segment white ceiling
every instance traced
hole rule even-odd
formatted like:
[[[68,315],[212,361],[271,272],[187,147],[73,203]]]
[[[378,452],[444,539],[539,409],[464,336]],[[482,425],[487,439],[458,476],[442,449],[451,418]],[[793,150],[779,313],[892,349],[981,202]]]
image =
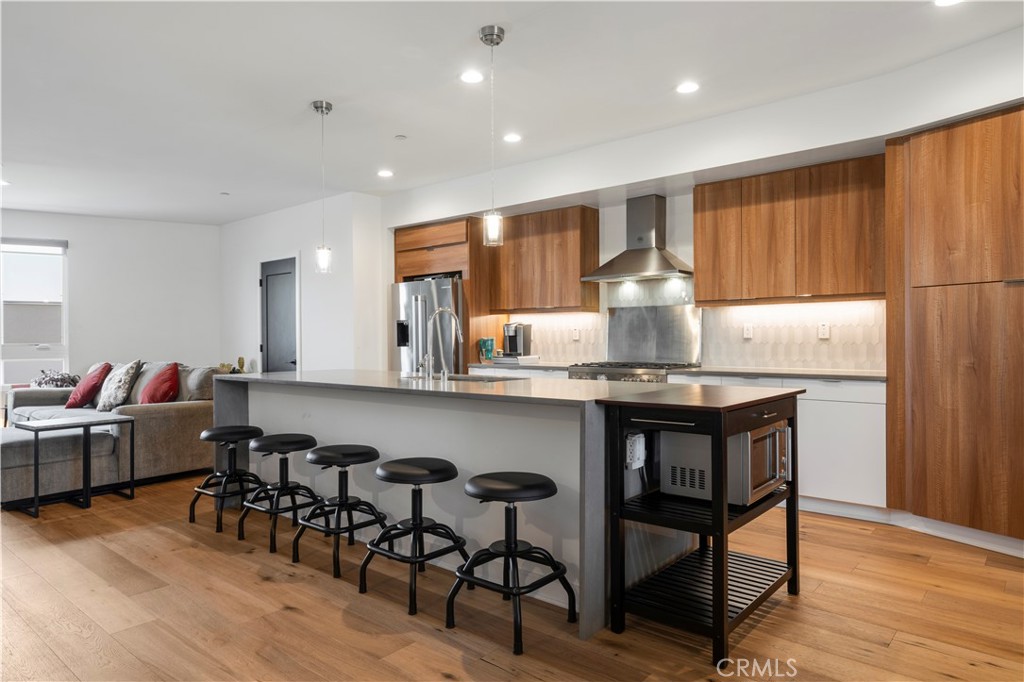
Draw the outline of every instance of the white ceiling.
[[[489,167],[488,85],[465,86],[457,77],[467,66],[487,70],[488,50],[477,38],[478,27],[495,22],[506,28],[506,41],[495,50],[498,133],[515,128],[525,139],[516,146],[498,141],[497,166],[512,165],[878,75],[1022,25],[1023,3],[974,1],[943,9],[930,2],[360,2],[2,3],[2,147],[4,207],[118,217],[219,224],[314,200],[320,196],[320,121],[309,102],[326,97],[336,108],[326,120],[328,195],[349,191],[382,195],[486,171]],[[683,96],[673,87],[688,77],[702,83],[698,94]],[[395,170],[388,180],[375,176],[381,166]]]

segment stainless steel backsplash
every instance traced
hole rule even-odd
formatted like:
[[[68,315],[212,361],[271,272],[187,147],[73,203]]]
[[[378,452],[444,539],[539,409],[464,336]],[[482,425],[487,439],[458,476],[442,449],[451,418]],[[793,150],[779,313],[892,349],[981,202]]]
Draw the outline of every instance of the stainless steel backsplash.
[[[614,361],[701,362],[701,331],[702,311],[693,305],[673,305],[669,306],[634,306],[608,309],[608,359]]]

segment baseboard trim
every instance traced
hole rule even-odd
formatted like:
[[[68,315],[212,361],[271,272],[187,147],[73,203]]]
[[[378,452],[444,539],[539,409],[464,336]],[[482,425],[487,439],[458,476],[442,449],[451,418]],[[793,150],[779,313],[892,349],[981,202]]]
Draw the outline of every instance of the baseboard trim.
[[[801,510],[897,526],[934,536],[1021,558],[1024,558],[1024,540],[1009,537],[922,517],[903,511],[801,496],[800,501]]]

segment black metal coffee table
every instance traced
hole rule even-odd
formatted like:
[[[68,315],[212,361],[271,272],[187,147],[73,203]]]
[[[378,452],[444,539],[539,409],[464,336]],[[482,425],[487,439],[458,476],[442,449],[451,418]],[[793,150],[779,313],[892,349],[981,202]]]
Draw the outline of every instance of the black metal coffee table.
[[[116,488],[109,491],[129,499],[135,499],[135,420],[133,416],[112,415],[97,417],[88,416],[21,422],[13,424],[17,428],[34,433],[33,454],[33,483],[34,497],[32,506],[21,506],[20,510],[38,519],[40,502],[39,487],[40,433],[44,432],[75,429],[83,429],[82,452],[82,489],[80,498],[73,495],[53,500],[71,502],[83,508],[90,508],[92,494],[91,475],[91,431],[93,427],[128,423],[130,427],[129,448],[129,479],[127,484],[128,492],[124,492],[123,488]]]

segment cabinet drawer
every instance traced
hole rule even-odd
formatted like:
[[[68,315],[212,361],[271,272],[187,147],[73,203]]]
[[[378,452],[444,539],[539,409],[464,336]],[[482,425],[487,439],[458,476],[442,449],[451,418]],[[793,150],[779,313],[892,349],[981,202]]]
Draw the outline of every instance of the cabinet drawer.
[[[798,400],[823,400],[828,401],[885,404],[886,400],[886,383],[882,381],[830,380],[795,378],[783,379],[783,388],[805,388],[807,392],[798,396]]]
[[[723,376],[720,383],[724,386],[743,386],[773,388],[779,388],[783,387],[782,379],[775,377],[737,376]]]
[[[685,384],[708,385],[722,385],[721,377],[717,376],[701,375],[669,374],[667,378],[669,384]]]
[[[465,243],[468,239],[468,232],[467,221],[463,219],[455,222],[400,229],[395,231],[395,251],[399,252],[431,247],[435,247]]]

